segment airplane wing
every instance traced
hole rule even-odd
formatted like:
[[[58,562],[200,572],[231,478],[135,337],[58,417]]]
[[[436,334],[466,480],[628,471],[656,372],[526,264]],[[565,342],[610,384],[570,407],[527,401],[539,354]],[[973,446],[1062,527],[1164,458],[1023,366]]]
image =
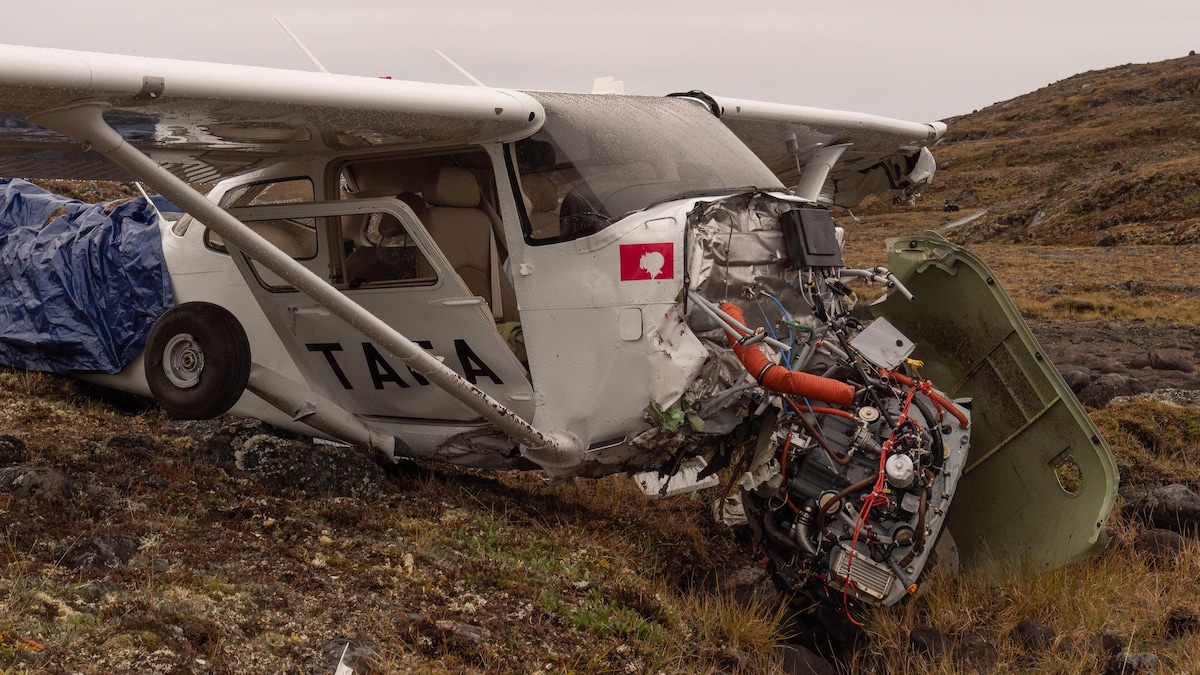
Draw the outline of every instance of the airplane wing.
[[[392,147],[513,140],[532,134],[545,119],[541,105],[524,93],[493,88],[409,82],[367,77],[0,45],[0,176],[131,181],[133,176],[96,153],[83,152],[79,143],[27,121],[28,115],[82,101],[104,101],[112,106],[104,117],[125,140],[188,183],[210,182],[269,166],[280,159],[360,148],[366,152]]]
[[[885,201],[931,179],[936,166],[927,148],[945,133],[946,126],[943,122],[917,123],[858,113],[723,97],[712,97],[725,124],[772,169],[785,185],[796,185],[802,176],[797,164],[804,164],[816,149],[850,143],[828,173],[821,195],[837,206],[852,207],[872,193]]]

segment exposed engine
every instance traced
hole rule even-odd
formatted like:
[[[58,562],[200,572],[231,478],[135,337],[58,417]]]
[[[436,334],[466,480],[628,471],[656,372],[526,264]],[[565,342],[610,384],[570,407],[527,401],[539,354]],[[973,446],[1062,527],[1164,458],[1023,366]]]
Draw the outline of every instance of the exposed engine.
[[[703,337],[710,353],[709,365],[685,399],[710,433],[736,433],[739,424],[747,442],[742,457],[714,457],[713,465],[734,465],[737,488],[716,505],[717,516],[726,522],[747,522],[754,528],[776,579],[815,601],[840,605],[853,601],[890,606],[915,590],[943,526],[969,447],[970,420],[967,401],[953,401],[920,376],[920,363],[910,358],[915,345],[884,319],[861,320],[852,312],[857,298],[848,283],[857,279],[882,284],[891,292],[908,293],[885,269],[856,270],[843,267],[840,232],[827,211],[767,195],[752,194],[701,204],[690,214],[689,314],[692,328]]]

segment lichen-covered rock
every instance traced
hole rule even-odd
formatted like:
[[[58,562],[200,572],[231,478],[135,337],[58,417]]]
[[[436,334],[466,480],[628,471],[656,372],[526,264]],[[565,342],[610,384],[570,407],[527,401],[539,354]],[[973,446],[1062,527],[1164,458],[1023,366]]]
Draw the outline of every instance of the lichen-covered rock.
[[[5,493],[20,497],[33,497],[58,500],[66,499],[70,495],[71,483],[67,476],[61,471],[48,467],[26,466],[0,468],[0,493]]]
[[[292,440],[266,434],[257,434],[234,446],[234,465],[237,471],[256,475],[264,482],[282,488],[292,488],[337,497],[370,498],[380,493],[386,480],[382,470],[368,452],[360,448],[325,444],[319,445]]]
[[[132,459],[151,459],[159,454],[159,447],[152,437],[140,434],[116,434],[106,439],[104,443],[105,448],[117,455]]]
[[[1103,675],[1136,675],[1160,672],[1160,661],[1155,653],[1140,653],[1120,652],[1110,657],[1106,663]]]
[[[122,535],[99,534],[87,538],[69,548],[61,557],[60,564],[71,569],[80,569],[86,567],[113,568],[127,563],[138,549],[138,541],[133,537]]]

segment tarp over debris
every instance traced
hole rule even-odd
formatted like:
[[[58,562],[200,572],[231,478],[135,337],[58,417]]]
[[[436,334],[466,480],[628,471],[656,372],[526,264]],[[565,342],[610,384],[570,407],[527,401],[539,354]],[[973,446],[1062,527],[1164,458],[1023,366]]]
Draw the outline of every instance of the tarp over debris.
[[[154,320],[175,303],[162,250],[157,212],[146,199],[92,205],[49,193],[25,180],[0,180],[0,365],[59,373],[102,372],[117,373],[142,350]]]

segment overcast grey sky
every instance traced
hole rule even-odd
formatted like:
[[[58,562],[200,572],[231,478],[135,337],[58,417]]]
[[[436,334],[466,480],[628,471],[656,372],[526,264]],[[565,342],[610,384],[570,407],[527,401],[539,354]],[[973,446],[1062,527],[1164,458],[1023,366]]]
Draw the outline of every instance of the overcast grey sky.
[[[432,51],[440,49],[489,86],[590,92],[595,76],[614,76],[624,81],[627,93],[660,94],[697,88],[721,95],[875,113],[915,121],[929,121],[970,112],[1084,71],[1178,57],[1200,49],[1200,0],[1010,0],[984,3],[960,0],[827,2],[596,0],[587,4],[561,0],[444,0],[429,2],[370,0],[319,2],[304,0],[209,0],[187,3],[162,0],[37,0],[8,6],[0,30],[0,43],[40,46],[311,70],[311,65],[273,20],[279,16],[331,72],[465,84],[465,80]]]

